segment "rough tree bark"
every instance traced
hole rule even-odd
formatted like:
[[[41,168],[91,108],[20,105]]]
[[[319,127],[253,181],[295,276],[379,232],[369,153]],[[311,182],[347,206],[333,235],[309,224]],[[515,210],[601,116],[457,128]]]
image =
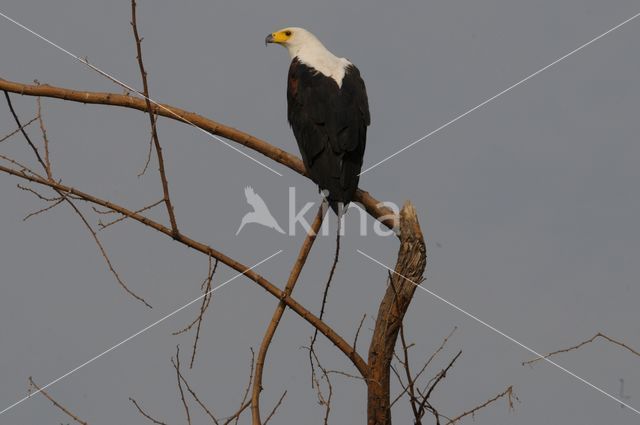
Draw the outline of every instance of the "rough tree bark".
[[[400,328],[406,312],[413,297],[417,284],[422,281],[426,265],[426,247],[423,235],[419,225],[415,209],[411,203],[407,201],[400,213],[400,246],[395,271],[389,278],[389,284],[379,307],[377,318],[369,350],[368,364],[369,368],[369,376],[367,380],[368,398],[368,425],[391,425],[390,394],[391,364]]]

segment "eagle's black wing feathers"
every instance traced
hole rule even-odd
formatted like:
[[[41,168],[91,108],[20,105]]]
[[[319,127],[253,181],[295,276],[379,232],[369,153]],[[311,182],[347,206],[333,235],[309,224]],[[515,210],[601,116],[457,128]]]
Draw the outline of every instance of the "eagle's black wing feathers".
[[[290,66],[287,91],[288,109],[288,119],[292,128],[306,167],[312,179],[322,190],[328,189],[330,205],[335,211],[339,202],[345,205],[352,201],[358,184],[366,142],[366,131],[370,121],[367,96],[364,84],[356,67],[351,64],[346,70],[341,87],[332,79],[294,59]]]

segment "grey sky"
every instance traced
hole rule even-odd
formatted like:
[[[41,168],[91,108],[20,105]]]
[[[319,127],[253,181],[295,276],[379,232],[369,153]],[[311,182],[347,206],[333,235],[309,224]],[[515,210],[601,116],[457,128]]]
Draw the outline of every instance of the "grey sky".
[[[601,331],[639,348],[638,310],[640,263],[640,154],[638,22],[631,23],[362,177],[362,186],[380,199],[401,203],[408,198],[417,206],[429,248],[427,287],[542,353],[575,343]],[[530,2],[475,0],[418,2],[313,1],[155,2],[139,1],[139,20],[152,97],[200,113],[263,138],[293,153],[298,151],[286,120],[285,78],[289,59],[284,49],[263,44],[265,34],[287,25],[305,26],[334,52],[359,66],[368,88],[372,117],[365,164],[374,163],[640,11],[637,2],[565,0]],[[22,223],[22,216],[43,204],[15,187],[18,180],[0,175],[0,409],[25,395],[28,375],[45,384],[198,295],[207,260],[136,223],[123,223],[100,235],[122,277],[155,307],[150,311],[126,295],[115,282],[82,224],[66,206]],[[407,317],[409,335],[416,344],[414,362],[431,353],[454,326],[460,327],[433,374],[461,347],[464,353],[433,399],[445,414],[460,413],[512,385],[522,402],[509,414],[503,401],[477,416],[477,424],[637,424],[637,415],[548,365],[521,367],[530,354],[420,291]],[[252,265],[281,248],[285,252],[258,270],[281,286],[301,241],[255,225],[234,236],[245,211],[244,187],[251,184],[279,218],[286,217],[288,186],[296,186],[299,204],[317,199],[314,184],[277,165],[280,178],[196,130],[162,119],[159,128],[178,219],[184,232]],[[135,178],[147,156],[148,122],[142,113],[44,100],[44,114],[52,146],[53,171],[68,184],[136,208],[161,197],[154,167],[141,179]],[[193,337],[169,335],[195,318],[196,309],[187,310],[51,388],[52,394],[90,423],[144,423],[127,398],[133,396],[155,415],[172,424],[183,420],[170,360],[179,342],[186,358]],[[214,295],[191,382],[222,416],[234,410],[246,382],[251,346],[257,348],[276,301],[247,279],[238,279]],[[130,84],[140,85],[126,2],[8,0],[0,10]],[[351,339],[363,312],[372,317],[384,290],[386,272],[354,251],[358,248],[392,265],[398,245],[393,238],[359,237],[353,226],[345,239],[329,302],[328,321]],[[285,389],[290,390],[277,418],[281,424],[321,423],[321,409],[310,386],[306,351],[299,349],[312,333],[306,323],[287,312],[268,358],[263,405],[268,409]],[[119,93],[118,87],[5,20],[0,21],[0,78]],[[640,407],[640,360],[602,341],[556,360],[616,396],[623,377],[630,405]],[[316,312],[333,254],[334,239],[320,237],[294,296]],[[366,390],[361,383],[337,378],[333,423],[363,423]],[[0,417],[1,424],[35,424],[68,421],[42,397],[35,397]],[[349,368],[328,342],[320,341],[320,357],[331,368]],[[34,116],[34,99],[13,97],[24,121]],[[0,152],[29,158],[17,138],[0,145]],[[15,128],[6,106],[0,106],[0,134]],[[400,403],[394,412],[396,423],[411,423],[409,407]],[[215,279],[219,284],[235,273],[221,266]],[[365,354],[370,332],[363,332],[359,346]]]

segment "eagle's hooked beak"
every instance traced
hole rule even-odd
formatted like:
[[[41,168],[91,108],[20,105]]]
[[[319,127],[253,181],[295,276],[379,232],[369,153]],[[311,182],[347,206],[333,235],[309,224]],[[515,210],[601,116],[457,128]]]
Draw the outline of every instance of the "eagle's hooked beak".
[[[265,46],[270,43],[274,43],[274,36],[273,34],[269,34],[265,39]]]

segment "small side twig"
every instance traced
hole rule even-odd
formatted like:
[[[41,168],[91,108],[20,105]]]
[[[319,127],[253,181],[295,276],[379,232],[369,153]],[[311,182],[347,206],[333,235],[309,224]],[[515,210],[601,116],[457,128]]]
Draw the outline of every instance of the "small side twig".
[[[334,276],[338,261],[339,257],[340,247],[340,234],[341,230],[340,227],[341,219],[342,218],[338,217],[337,233],[336,238],[336,247],[333,261],[328,278],[325,284],[319,317],[322,319],[325,311],[329,289]],[[312,339],[309,353],[311,353],[318,335],[318,331],[319,330],[315,329]],[[313,365],[313,361],[310,355],[310,361],[312,368],[312,375],[314,370]]]
[[[362,318],[359,324],[355,334],[354,341],[352,345],[354,351],[357,351],[357,343],[360,331],[366,318],[366,313],[364,313]]]
[[[33,386],[40,393],[44,395],[47,399],[53,403],[53,405],[59,409],[76,422],[82,425],[89,425],[86,421],[81,420],[78,416],[74,414],[58,402],[51,397],[48,393],[37,385],[34,381],[32,377],[29,377],[28,379],[31,386]]]
[[[34,122],[38,120],[39,116],[36,116],[23,125],[19,127],[15,130],[7,134],[1,138],[0,139],[0,143],[1,143],[7,140],[16,134],[20,132]]]
[[[84,215],[76,205],[69,199],[65,197],[65,199],[82,221],[96,243],[112,274],[121,287],[129,294],[136,299],[141,302],[149,308],[153,308],[146,300],[132,291],[121,278],[115,269],[109,257],[96,232],[92,227]]]
[[[237,425],[239,420],[240,415],[247,407],[253,403],[253,399],[246,401],[249,394],[252,384],[257,377],[256,365],[255,358],[255,354],[253,348],[250,348],[251,353],[250,370],[249,379],[243,395],[239,410],[233,417],[235,417],[235,424]],[[254,371],[256,375],[254,378]]]
[[[264,425],[268,425],[267,424],[269,421],[274,415],[282,403],[287,393],[286,389],[270,413],[266,418],[264,422]]]
[[[45,207],[38,210],[30,213],[26,215],[23,219],[23,221],[26,221],[31,218],[54,208],[66,200],[64,198],[60,198],[46,207]]]
[[[35,154],[38,161],[43,167],[46,171],[47,168],[45,163],[41,157],[39,152],[37,148],[31,140],[25,130],[25,126],[22,125],[18,116],[14,108],[10,97],[8,92],[4,91],[5,98],[10,110],[15,122],[29,145]]]
[[[163,199],[165,203],[173,234],[177,236],[179,233],[173,206],[170,198],[169,191],[161,145],[160,144],[157,130],[156,119],[149,96],[149,90],[147,78],[147,73],[144,66],[142,55],[141,38],[138,31],[136,15],[136,0],[131,0],[131,14],[132,18],[131,23],[135,40],[137,53],[137,58],[143,86],[143,94],[146,103],[151,129],[151,134],[154,144],[157,156],[159,172],[161,179],[164,197]]]
[[[179,378],[185,386],[187,390],[198,404],[205,412],[213,422],[216,425],[220,425],[217,419],[214,415],[210,408],[207,407],[200,399],[195,392],[190,386],[188,382],[181,372],[177,364],[172,359],[172,363],[177,373]]]
[[[139,412],[142,415],[153,423],[157,425],[167,425],[166,423],[158,420],[154,418],[144,411],[134,398],[129,397],[129,400],[132,402]]]
[[[640,357],[640,353],[622,342],[608,336],[603,333],[599,332],[592,337],[573,346],[566,348],[554,351],[547,354],[542,357],[538,357],[534,359],[528,361],[522,362],[522,365],[530,365],[539,361],[556,355],[561,353],[565,353],[571,351],[576,350],[592,342],[598,338],[602,338],[620,347],[625,349],[635,355]]]
[[[128,217],[125,215],[123,215],[117,219],[111,221],[104,224],[100,219],[98,223],[101,231],[113,225],[126,219]],[[151,209],[165,201],[162,199],[158,201],[135,211],[135,213],[141,213]],[[117,212],[111,211],[101,211],[94,207],[94,211],[102,215],[107,215],[114,214]]]
[[[331,404],[333,393],[333,387],[329,377],[329,373],[321,364],[313,347],[310,345],[308,348],[310,357],[314,359],[312,365],[315,363],[322,373],[322,379],[327,383],[327,391],[326,395],[322,392],[321,383],[315,372],[313,372],[312,376],[315,381],[312,386],[315,388],[319,404],[325,408],[325,414],[323,420],[324,425],[328,425],[328,422],[331,409]]]
[[[180,372],[179,346],[176,346],[176,352],[175,363],[172,358],[171,361],[176,371],[177,383],[181,399],[184,409],[186,418],[189,425],[191,425],[191,417],[189,407],[187,402],[185,398],[184,392],[182,386],[182,381],[180,378],[181,373]]]
[[[41,96],[36,98],[37,106],[37,116],[39,123],[44,145],[44,164],[47,175],[49,179],[52,179],[52,171],[50,159],[49,144],[47,133],[42,116]]]
[[[453,425],[457,423],[462,419],[470,415],[474,417],[477,412],[482,409],[502,398],[506,397],[508,405],[509,410],[514,410],[514,401],[519,401],[518,397],[517,397],[513,391],[513,387],[509,386],[505,391],[501,393],[481,404],[449,420],[445,425]]]

